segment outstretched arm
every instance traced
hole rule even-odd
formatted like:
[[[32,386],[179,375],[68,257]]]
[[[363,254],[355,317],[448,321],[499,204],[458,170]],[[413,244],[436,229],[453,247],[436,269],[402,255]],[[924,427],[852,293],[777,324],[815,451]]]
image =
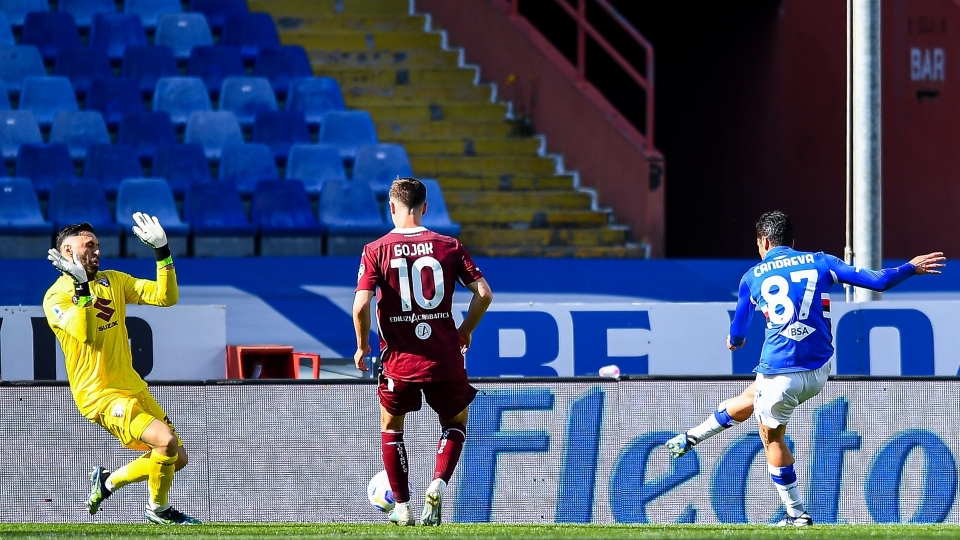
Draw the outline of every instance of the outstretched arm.
[[[743,346],[745,342],[747,332],[749,328],[755,308],[749,287],[745,280],[741,280],[738,296],[738,300],[734,317],[731,323],[730,331],[727,341],[727,349],[734,350]]]
[[[882,292],[890,289],[898,285],[913,275],[939,274],[944,265],[945,258],[941,252],[932,253],[915,257],[909,262],[897,267],[879,270],[869,270],[848,265],[836,257],[830,255],[826,256],[827,264],[834,276],[837,283],[848,284],[867,289]]]
[[[146,304],[155,306],[166,307],[175,305],[179,299],[179,292],[171,254],[166,235],[157,218],[137,211],[132,217],[136,224],[132,230],[140,240],[154,249],[157,265],[157,276],[156,281],[141,279],[133,281],[128,281],[125,292],[128,303]]]

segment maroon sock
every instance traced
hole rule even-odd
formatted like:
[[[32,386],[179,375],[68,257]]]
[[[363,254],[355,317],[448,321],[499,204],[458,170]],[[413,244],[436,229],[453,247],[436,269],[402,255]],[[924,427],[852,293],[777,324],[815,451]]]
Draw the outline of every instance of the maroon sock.
[[[408,461],[403,439],[403,432],[381,432],[381,446],[383,461],[396,502],[406,502],[410,501],[408,474]]]
[[[438,444],[434,479],[443,479],[445,483],[449,483],[458,462],[465,440],[466,427],[462,424],[453,424],[445,426]]]

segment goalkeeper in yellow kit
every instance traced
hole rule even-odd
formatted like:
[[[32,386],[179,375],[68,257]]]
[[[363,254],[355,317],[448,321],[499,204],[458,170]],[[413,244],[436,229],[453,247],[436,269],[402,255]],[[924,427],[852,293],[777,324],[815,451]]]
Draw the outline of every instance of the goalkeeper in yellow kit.
[[[175,471],[187,465],[187,454],[169,418],[147,389],[147,385],[134,369],[125,321],[126,303],[173,306],[178,300],[178,288],[172,259],[165,233],[156,218],[138,212],[132,216],[137,224],[132,230],[143,242],[153,247],[157,261],[157,281],[135,278],[122,272],[99,269],[99,244],[92,226],[86,223],[68,226],[58,233],[55,249],[50,249],[48,258],[63,274],[46,292],[43,302],[44,313],[63,350],[71,390],[81,414],[108,431],[126,447],[147,453],[112,472],[98,466],[91,475],[92,485],[86,506],[94,515],[103,501],[119,488],[134,482],[148,481],[150,496],[146,517],[153,523],[173,525],[199,524],[198,520],[174,509],[167,501]]]

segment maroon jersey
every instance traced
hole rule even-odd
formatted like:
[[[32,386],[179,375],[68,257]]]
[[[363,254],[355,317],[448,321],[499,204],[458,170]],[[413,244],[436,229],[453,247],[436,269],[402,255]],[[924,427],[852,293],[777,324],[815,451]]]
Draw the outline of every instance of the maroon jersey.
[[[465,367],[456,325],[452,316],[452,299],[456,282],[466,285],[484,277],[464,248],[455,238],[442,235],[422,227],[406,229],[395,229],[380,239],[365,246],[360,263],[357,290],[376,290],[381,356],[385,377],[402,381],[429,382],[459,379],[465,377]]]

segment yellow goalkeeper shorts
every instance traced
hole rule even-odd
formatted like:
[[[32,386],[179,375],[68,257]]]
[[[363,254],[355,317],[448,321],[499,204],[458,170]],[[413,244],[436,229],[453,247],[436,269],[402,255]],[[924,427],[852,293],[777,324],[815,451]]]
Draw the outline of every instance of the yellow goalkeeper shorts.
[[[178,445],[182,446],[182,441],[177,433],[175,428],[164,410],[146,389],[131,396],[119,396],[102,409],[95,423],[103,427],[121,442],[125,447],[140,451],[149,451],[151,447],[140,440],[147,427],[155,420],[160,420],[172,429],[178,441]]]

